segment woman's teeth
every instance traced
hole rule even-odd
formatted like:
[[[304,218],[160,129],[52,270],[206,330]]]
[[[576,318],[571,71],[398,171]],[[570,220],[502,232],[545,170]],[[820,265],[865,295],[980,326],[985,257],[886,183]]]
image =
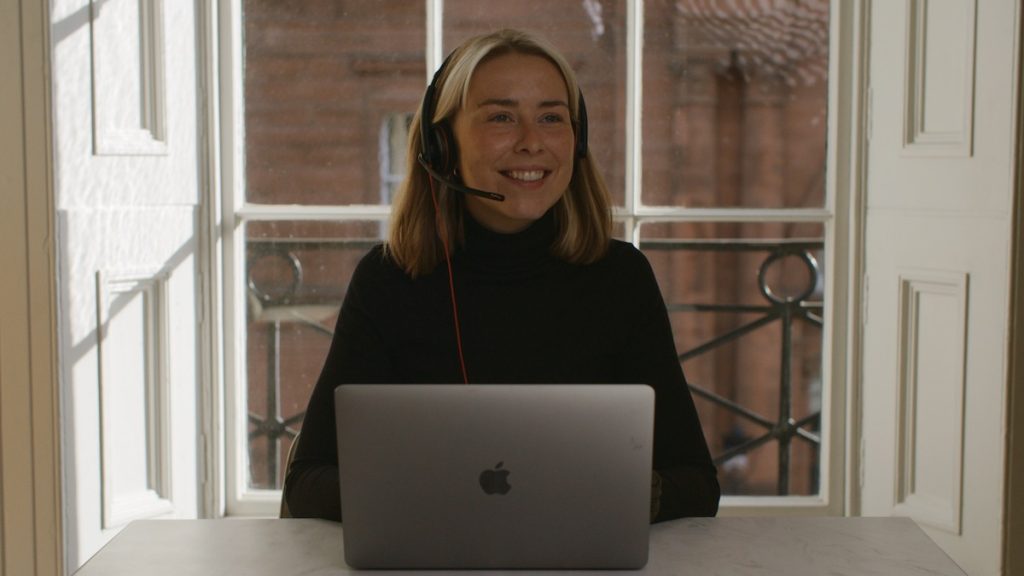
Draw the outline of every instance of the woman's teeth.
[[[533,170],[527,171],[521,170],[505,171],[504,173],[506,176],[516,180],[527,182],[533,182],[541,179],[544,175],[544,171],[540,170]]]

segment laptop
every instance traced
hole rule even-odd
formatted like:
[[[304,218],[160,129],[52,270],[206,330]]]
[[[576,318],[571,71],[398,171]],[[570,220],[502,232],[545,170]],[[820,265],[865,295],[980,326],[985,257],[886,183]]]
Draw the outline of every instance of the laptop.
[[[352,568],[434,569],[639,569],[647,563],[653,436],[654,391],[646,385],[342,385],[335,392],[345,560]]]

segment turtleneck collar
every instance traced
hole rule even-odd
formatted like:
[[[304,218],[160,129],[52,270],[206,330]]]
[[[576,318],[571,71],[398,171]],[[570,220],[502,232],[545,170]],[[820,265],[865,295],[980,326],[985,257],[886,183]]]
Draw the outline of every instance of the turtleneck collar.
[[[468,265],[475,269],[500,272],[505,271],[511,272],[524,271],[551,259],[550,248],[556,236],[557,230],[553,207],[539,219],[520,232],[504,234],[487,229],[473,218],[468,211],[464,211],[464,224],[465,244],[458,255]]]

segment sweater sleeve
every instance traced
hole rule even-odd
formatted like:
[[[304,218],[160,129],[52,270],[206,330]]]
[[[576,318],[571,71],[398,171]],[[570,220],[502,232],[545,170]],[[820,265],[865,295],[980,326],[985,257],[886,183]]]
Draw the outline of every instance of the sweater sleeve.
[[[628,292],[633,303],[634,324],[629,339],[625,344],[619,379],[651,385],[655,391],[654,469],[661,481],[661,495],[655,522],[690,516],[713,516],[717,513],[720,496],[720,486],[694,403],[679,361],[666,307],[649,262],[640,252],[633,252],[637,256],[630,264]]]
[[[334,388],[345,383],[384,383],[391,379],[390,364],[379,333],[372,321],[373,299],[377,294],[383,257],[378,248],[362,259],[355,271],[340,311],[331,345],[319,378],[309,400],[294,458],[285,483],[285,497],[292,516],[322,518],[341,521],[341,511],[334,401]]]

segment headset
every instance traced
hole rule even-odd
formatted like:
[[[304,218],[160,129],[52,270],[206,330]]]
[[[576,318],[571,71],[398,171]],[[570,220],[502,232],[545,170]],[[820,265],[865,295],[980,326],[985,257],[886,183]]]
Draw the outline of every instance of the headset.
[[[435,114],[437,102],[435,98],[437,82],[447,68],[454,53],[448,55],[435,73],[430,84],[425,92],[421,108],[420,123],[421,150],[417,158],[430,177],[456,191],[497,201],[504,201],[504,195],[468,187],[457,181],[454,175],[458,160],[457,146],[449,121],[445,120],[435,124],[432,120]],[[575,155],[577,159],[585,159],[588,151],[588,128],[585,102],[581,91],[578,91],[578,119],[574,122],[575,134]]]

